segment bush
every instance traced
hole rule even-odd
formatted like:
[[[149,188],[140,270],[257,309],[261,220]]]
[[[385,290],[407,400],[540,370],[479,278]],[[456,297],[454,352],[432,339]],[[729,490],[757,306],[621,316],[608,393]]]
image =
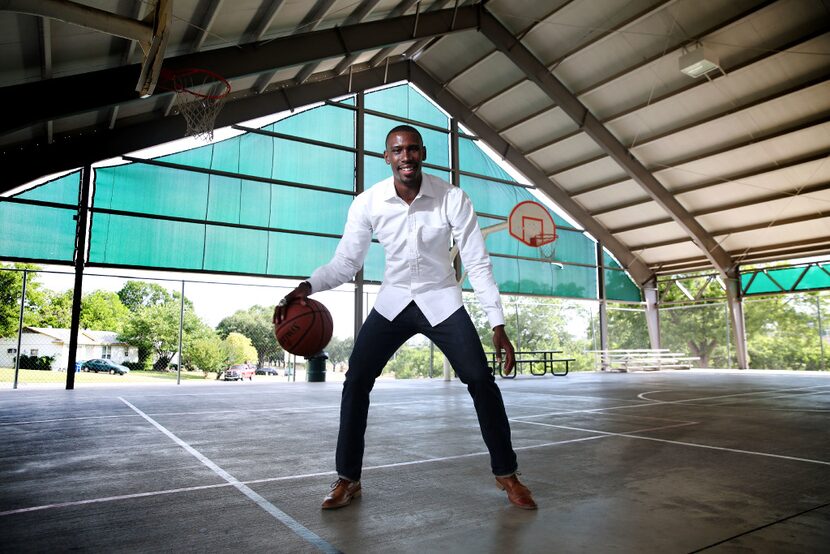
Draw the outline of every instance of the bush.
[[[143,371],[147,370],[147,365],[143,362],[137,362],[125,361],[120,364],[126,366],[132,371]]]
[[[52,364],[55,360],[55,356],[33,356],[21,355],[19,365],[20,369],[24,369],[48,371],[52,369]]]

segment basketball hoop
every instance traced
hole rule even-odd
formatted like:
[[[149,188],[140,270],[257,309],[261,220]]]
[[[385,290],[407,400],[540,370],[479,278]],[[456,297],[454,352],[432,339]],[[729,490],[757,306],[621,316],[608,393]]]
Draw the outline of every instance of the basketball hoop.
[[[209,70],[193,68],[176,70],[162,69],[161,78],[165,82],[162,87],[175,93],[176,108],[180,114],[184,116],[187,126],[185,135],[195,137],[207,141],[212,140],[215,122],[231,90],[231,86],[225,78]]]
[[[554,228],[552,234],[539,234],[529,238],[530,245],[539,249],[542,258],[552,263],[555,262],[556,243],[557,235]]]
[[[548,262],[561,269],[563,265],[555,261],[557,232],[556,225],[550,212],[545,206],[534,201],[523,201],[515,206],[508,217],[508,229],[511,236],[528,246],[538,249],[540,254],[539,259]]]

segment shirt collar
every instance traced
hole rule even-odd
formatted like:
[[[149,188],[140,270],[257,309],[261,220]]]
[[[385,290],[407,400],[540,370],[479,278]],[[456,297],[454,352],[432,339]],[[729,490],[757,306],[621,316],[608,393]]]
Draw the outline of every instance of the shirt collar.
[[[435,191],[430,174],[422,173],[422,181],[418,196],[416,198],[423,196],[431,197],[435,197]],[[387,201],[395,200],[399,198],[394,187],[394,177],[388,177],[384,184],[384,199]]]

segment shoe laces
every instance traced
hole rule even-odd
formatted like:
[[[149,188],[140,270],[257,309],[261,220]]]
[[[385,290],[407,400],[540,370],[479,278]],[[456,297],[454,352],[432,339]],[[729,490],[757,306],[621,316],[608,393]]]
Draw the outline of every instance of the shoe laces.
[[[338,479],[331,483],[330,485],[330,489],[333,490],[342,482],[348,486],[348,485],[352,482],[348,480],[343,478],[338,478]]]

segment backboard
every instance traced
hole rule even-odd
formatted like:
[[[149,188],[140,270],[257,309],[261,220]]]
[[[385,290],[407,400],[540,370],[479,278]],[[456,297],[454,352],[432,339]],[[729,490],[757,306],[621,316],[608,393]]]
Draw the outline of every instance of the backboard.
[[[556,229],[554,221],[549,211],[542,205],[533,201],[523,201],[515,206],[508,219],[508,229],[511,236],[529,246],[538,247],[556,240]]]

